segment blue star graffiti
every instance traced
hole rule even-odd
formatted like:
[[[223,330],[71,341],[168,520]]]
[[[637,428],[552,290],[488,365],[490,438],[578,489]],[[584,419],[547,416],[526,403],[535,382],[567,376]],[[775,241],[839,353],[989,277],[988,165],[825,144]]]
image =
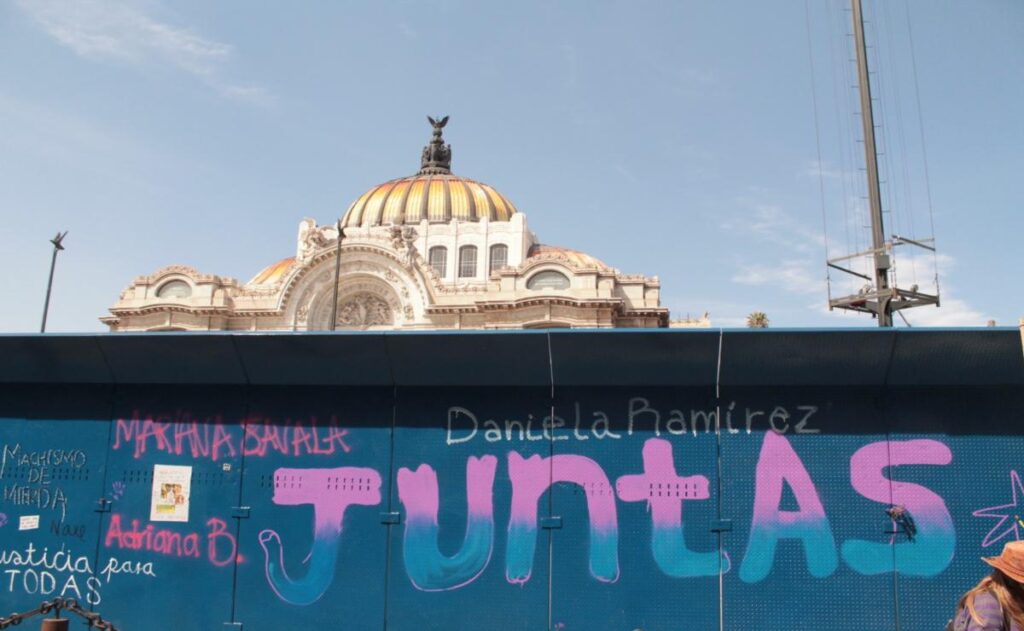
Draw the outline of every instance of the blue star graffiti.
[[[1019,474],[1016,470],[1010,470],[1010,476],[1012,500],[1010,503],[978,509],[971,514],[976,517],[990,518],[998,520],[985,537],[981,545],[984,549],[1005,540],[1020,540],[1024,525],[1021,515],[1024,511],[1022,504],[1024,497],[1024,485]]]

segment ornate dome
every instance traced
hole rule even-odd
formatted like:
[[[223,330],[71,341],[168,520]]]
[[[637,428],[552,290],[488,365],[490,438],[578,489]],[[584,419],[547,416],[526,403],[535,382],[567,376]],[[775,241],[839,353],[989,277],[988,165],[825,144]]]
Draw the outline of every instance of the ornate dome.
[[[531,246],[527,254],[528,260],[552,260],[565,262],[578,268],[595,268],[601,271],[614,271],[613,269],[595,257],[579,251],[562,247],[536,243]]]
[[[433,222],[478,221],[485,217],[492,221],[508,221],[517,210],[507,198],[488,185],[452,174],[450,170],[451,150],[450,145],[445,145],[441,133],[449,117],[438,120],[428,117],[433,127],[433,139],[423,150],[420,171],[415,175],[386,182],[372,188],[357,199],[347,210],[342,220],[342,227],[368,227],[392,224],[417,223],[424,219]]]
[[[261,271],[246,284],[250,285],[272,285],[280,281],[295,262],[295,257],[288,257],[272,264],[266,267]]]

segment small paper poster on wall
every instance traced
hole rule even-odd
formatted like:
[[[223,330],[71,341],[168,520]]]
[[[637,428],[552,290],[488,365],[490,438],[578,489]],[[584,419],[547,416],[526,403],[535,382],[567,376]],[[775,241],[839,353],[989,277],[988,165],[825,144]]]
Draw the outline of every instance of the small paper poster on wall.
[[[189,513],[189,503],[192,466],[154,465],[150,521],[181,522],[187,522]]]

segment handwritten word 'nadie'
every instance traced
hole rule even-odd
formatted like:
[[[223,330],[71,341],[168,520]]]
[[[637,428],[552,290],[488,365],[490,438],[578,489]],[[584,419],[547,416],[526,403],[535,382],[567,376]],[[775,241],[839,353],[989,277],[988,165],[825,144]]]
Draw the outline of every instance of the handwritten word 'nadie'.
[[[141,458],[150,450],[179,456],[183,455],[216,461],[221,458],[238,456],[261,457],[271,454],[297,457],[309,455],[332,455],[339,452],[347,453],[352,450],[346,439],[349,430],[339,426],[337,418],[333,416],[325,423],[312,416],[309,420],[287,419],[282,422],[273,422],[269,419],[251,418],[240,425],[226,423],[219,417],[208,419],[195,418],[184,412],[174,417],[144,417],[136,411],[130,419],[120,419],[116,421],[113,450],[131,445],[135,459]]]
[[[953,456],[945,443],[928,439],[871,442],[858,448],[848,459],[849,484],[858,496],[885,506],[896,499],[916,517],[917,535],[913,542],[889,542],[852,538],[838,544],[819,492],[797,452],[784,435],[768,430],[764,435],[753,478],[754,497],[746,548],[739,565],[738,578],[747,584],[762,581],[771,573],[779,541],[790,540],[801,542],[810,576],[823,579],[838,570],[840,558],[854,571],[865,576],[896,572],[913,576],[933,576],[943,571],[952,560],[957,540],[952,519],[943,498],[925,486],[888,478],[888,471],[908,465],[949,465]],[[700,473],[680,474],[672,442],[663,438],[648,438],[644,443],[637,472],[620,476],[613,484],[598,461],[580,454],[529,455],[510,450],[506,458],[511,494],[504,569],[507,582],[521,585],[531,580],[538,544],[541,500],[554,484],[575,484],[585,495],[589,525],[589,570],[599,582],[614,583],[619,579],[619,510],[619,502],[643,504],[651,524],[649,550],[656,565],[665,575],[675,578],[713,576],[733,564],[716,549],[696,549],[686,543],[685,516],[712,499],[709,478]],[[474,582],[491,562],[495,539],[494,497],[498,456],[468,456],[465,470],[466,532],[462,547],[450,556],[440,549],[439,510],[452,504],[441,497],[436,470],[428,463],[397,471],[397,493],[405,511],[402,555],[410,582],[423,591],[455,590]],[[375,506],[381,502],[382,477],[376,469],[361,467],[344,467],[329,469],[276,469],[273,502],[284,506],[313,505],[314,541],[306,574],[294,579],[285,569],[284,541],[275,530],[265,529],[259,534],[269,586],[280,598],[292,604],[308,605],[322,597],[334,579],[346,512],[353,506]],[[784,508],[784,489],[789,487],[797,509]]]
[[[608,414],[601,410],[592,411],[589,418],[582,413],[579,401],[573,404],[573,418],[568,420],[557,415],[539,418],[529,415],[524,419],[481,419],[472,411],[459,405],[448,408],[446,444],[451,445],[469,442],[480,435],[488,443],[504,441],[577,441],[615,439],[633,435],[635,431],[653,432],[657,438],[663,435],[682,436],[714,433],[717,428],[729,434],[747,433],[768,429],[778,434],[816,434],[820,429],[809,426],[809,420],[818,410],[817,406],[801,405],[791,408],[776,405],[773,409],[737,408],[735,400],[720,409],[660,410],[652,406],[649,400],[643,397],[629,398],[624,414],[625,426],[614,431]]]

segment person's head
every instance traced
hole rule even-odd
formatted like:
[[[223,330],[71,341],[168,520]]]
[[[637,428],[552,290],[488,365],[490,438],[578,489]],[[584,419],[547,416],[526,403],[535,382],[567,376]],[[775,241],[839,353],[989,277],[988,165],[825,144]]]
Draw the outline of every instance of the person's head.
[[[961,599],[961,606],[966,606],[973,617],[979,624],[983,622],[974,607],[974,598],[976,594],[987,591],[996,598],[1003,612],[1006,624],[1012,621],[1024,629],[1024,541],[1015,541],[1006,544],[998,557],[983,557],[982,560],[994,568],[991,574],[984,579]]]
[[[1019,588],[1024,581],[1024,541],[1015,541],[1005,544],[1002,553],[996,557],[981,558],[983,561],[997,570],[997,572],[1007,579],[1010,584],[1015,584]]]

